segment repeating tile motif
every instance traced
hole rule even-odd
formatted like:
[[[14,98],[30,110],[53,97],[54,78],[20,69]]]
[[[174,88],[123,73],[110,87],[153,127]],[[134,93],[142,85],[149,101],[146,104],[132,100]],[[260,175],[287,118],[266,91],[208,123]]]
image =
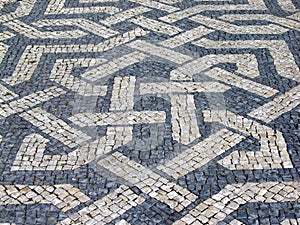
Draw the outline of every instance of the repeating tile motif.
[[[147,224],[181,225],[188,224],[300,224],[300,53],[300,3],[294,0],[42,0],[0,0],[0,224],[88,224],[142,225]]]

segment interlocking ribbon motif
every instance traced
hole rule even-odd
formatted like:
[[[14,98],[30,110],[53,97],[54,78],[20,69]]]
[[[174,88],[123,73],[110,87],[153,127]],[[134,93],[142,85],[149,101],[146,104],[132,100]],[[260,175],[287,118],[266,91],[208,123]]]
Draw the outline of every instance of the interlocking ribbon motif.
[[[25,207],[51,205],[59,216],[43,221],[50,224],[74,224],[146,224],[131,216],[151,205],[143,215],[150,214],[148,221],[158,224],[222,224],[242,224],[246,222],[236,213],[245,204],[299,204],[300,194],[299,173],[299,143],[293,139],[299,118],[300,91],[299,50],[300,15],[299,4],[291,0],[278,0],[274,4],[261,0],[233,1],[132,0],[123,2],[116,0],[80,0],[76,1],[58,0],[24,0],[20,1],[6,0],[0,3],[0,154],[1,161],[0,198],[0,211],[10,210],[9,206],[28,205]],[[20,224],[16,215],[23,210],[16,208],[15,215],[6,217],[0,213],[0,223]],[[155,205],[162,205],[168,218],[155,219],[158,210],[150,208]],[[281,224],[293,224],[300,223],[296,215],[281,219]],[[274,178],[264,178],[264,173],[278,173]],[[34,223],[25,218],[26,224]],[[97,179],[101,180],[102,184],[97,184]]]

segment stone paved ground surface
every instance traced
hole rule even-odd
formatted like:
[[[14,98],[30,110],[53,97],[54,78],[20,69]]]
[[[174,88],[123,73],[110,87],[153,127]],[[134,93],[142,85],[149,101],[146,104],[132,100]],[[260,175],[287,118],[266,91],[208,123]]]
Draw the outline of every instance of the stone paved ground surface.
[[[59,224],[160,225],[209,224],[230,225],[247,224],[300,224],[300,46],[300,2],[295,0],[0,0],[0,224]]]

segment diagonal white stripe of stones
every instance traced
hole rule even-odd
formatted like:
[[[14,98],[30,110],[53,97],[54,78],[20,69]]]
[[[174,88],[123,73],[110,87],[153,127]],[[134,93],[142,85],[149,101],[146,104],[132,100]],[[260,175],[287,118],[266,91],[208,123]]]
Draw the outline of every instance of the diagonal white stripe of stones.
[[[167,15],[159,18],[161,20],[169,23],[173,23],[180,20],[191,17],[192,16],[206,11],[215,10],[219,11],[220,10],[266,10],[267,8],[263,0],[248,0],[248,4],[233,4],[215,5],[201,4],[181,10],[176,10],[178,11],[171,12]],[[143,0],[138,0],[141,1]]]
[[[199,143],[179,154],[171,160],[164,164],[158,166],[157,169],[158,169],[173,177],[177,179],[203,166],[216,157],[222,154],[240,142],[245,138],[238,134],[233,133],[233,132],[226,129],[222,129],[216,133],[211,135],[203,141]]]
[[[0,109],[1,113],[0,115],[0,119],[3,119],[11,115],[24,112],[28,109],[33,107],[43,102],[49,101],[51,99],[59,96],[66,93],[63,89],[55,87],[50,87],[50,88],[30,94],[24,97],[15,99],[18,96],[12,92],[9,92],[12,100],[14,100],[8,103],[4,102],[0,104]]]
[[[230,23],[200,15],[197,15],[190,18],[189,19],[201,24],[206,25],[206,26],[216,30],[221,30],[228,33],[235,34],[281,34],[288,31],[288,29],[279,26],[274,24],[267,25],[249,26],[239,26],[231,24]]]
[[[281,222],[280,225],[299,225],[300,223],[300,218],[295,218],[297,219],[286,219]],[[232,221],[227,224],[229,225],[246,225],[240,221],[239,221],[235,219],[233,220]],[[124,221],[123,219],[122,223]],[[121,221],[120,222],[122,225]],[[124,224],[126,224],[125,222]]]
[[[287,92],[273,99],[273,100],[250,112],[248,115],[252,117],[268,123],[275,119],[281,115],[291,110],[296,107],[300,104],[300,85],[298,85]]]
[[[91,199],[85,195],[78,189],[69,184],[62,184],[60,185],[45,185],[39,186],[29,185],[0,185],[0,205],[19,204],[52,204],[64,212],[65,212],[81,204],[85,203]]]
[[[0,23],[6,22],[12,20],[28,15],[32,10],[36,2],[36,0],[25,0],[18,2],[20,3],[16,10],[13,12],[7,14],[1,15],[0,16]]]
[[[9,48],[9,46],[5,44],[0,42],[0,63],[1,63],[7,52]],[[3,33],[1,33],[0,37],[4,36],[3,35]]]
[[[107,27],[94,22],[89,20],[79,18],[77,19],[67,19],[61,20],[57,19],[45,20],[41,20],[34,23],[32,24],[39,27],[50,26],[75,26],[85,30],[94,34],[105,38],[109,38],[110,37],[118,34],[118,32],[111,29]]]
[[[8,31],[4,31],[0,33],[0,41],[2,41],[8,39],[9,39],[15,36],[16,35]],[[1,63],[1,59],[0,61]]]
[[[92,67],[107,62],[107,60],[102,58],[78,58],[76,59],[60,59],[56,61],[50,75],[49,79],[83,96],[105,96],[107,93],[107,87],[99,85],[94,85],[81,79],[72,76],[72,70],[76,67]]]
[[[51,0],[48,5],[47,10],[46,8],[45,14],[73,14],[92,13],[97,13],[102,12],[110,14],[113,14],[119,12],[120,10],[119,8],[112,6],[101,6],[87,7],[83,7],[69,8],[65,7],[66,0],[59,1],[55,0]]]
[[[15,93],[11,91],[7,88],[1,84],[0,85],[0,103],[2,103],[13,99],[18,97],[18,94]]]
[[[232,22],[238,20],[242,21],[245,20],[262,20],[269,21],[276,24],[292,29],[294,29],[300,31],[300,27],[299,22],[297,22],[293,20],[288,18],[278,17],[271,14],[232,14],[228,15],[224,15],[219,18],[224,20]]]
[[[172,224],[174,225],[201,224],[216,224],[221,221],[234,211],[239,208],[240,205],[250,202],[263,202],[267,203],[280,202],[285,202],[294,201],[299,202],[300,198],[300,186],[299,182],[268,182],[264,183],[254,183],[236,184],[228,185],[218,193],[214,195],[210,198],[201,203],[192,210],[186,215],[179,220]]]
[[[57,224],[58,225],[86,224],[94,224],[103,225],[110,222],[121,215],[128,210],[133,207],[143,203],[145,199],[135,194],[128,186],[122,185],[121,186],[101,199],[96,201],[89,206],[82,209],[72,214],[67,218]]]
[[[132,225],[125,220],[123,219],[121,220],[114,225]]]
[[[64,31],[51,31],[47,32],[40,31],[33,27],[19,20],[12,20],[14,21],[9,21],[5,23],[3,23],[3,25],[27,37],[32,38],[38,39],[53,38],[57,39],[62,38],[79,38],[84,36],[88,34],[87,33],[80,30]]]

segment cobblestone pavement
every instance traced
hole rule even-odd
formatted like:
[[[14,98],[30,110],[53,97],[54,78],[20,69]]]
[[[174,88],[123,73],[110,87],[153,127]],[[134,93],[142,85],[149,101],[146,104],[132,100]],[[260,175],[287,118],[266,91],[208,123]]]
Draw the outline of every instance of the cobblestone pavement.
[[[0,0],[0,224],[65,225],[69,224],[164,225],[206,224],[235,225],[300,224],[300,1],[296,0]]]

